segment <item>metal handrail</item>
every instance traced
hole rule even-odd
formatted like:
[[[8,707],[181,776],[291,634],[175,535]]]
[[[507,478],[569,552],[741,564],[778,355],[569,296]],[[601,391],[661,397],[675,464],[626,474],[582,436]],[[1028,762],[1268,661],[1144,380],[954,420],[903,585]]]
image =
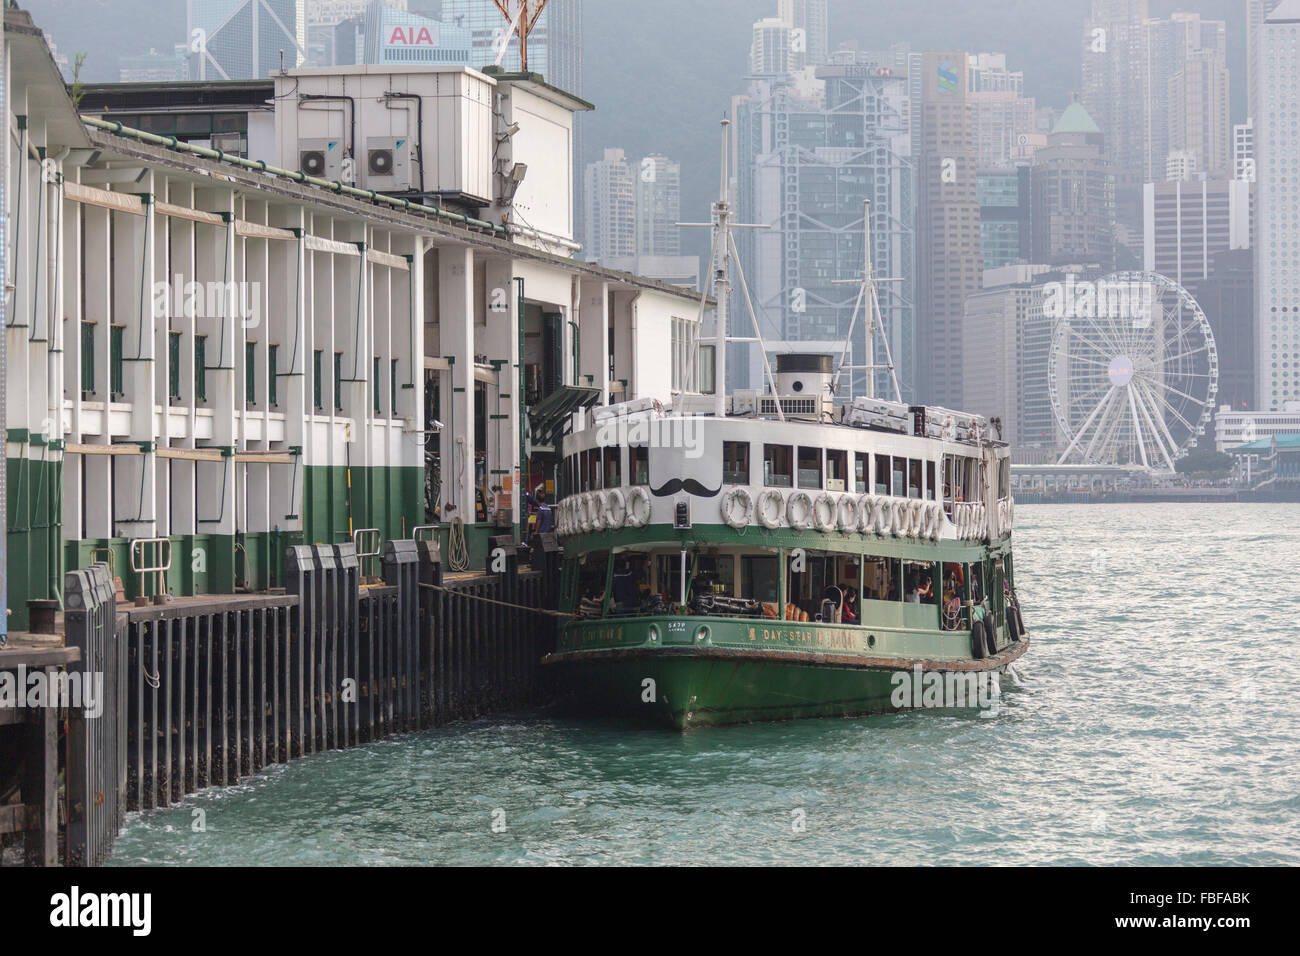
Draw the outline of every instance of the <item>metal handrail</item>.
[[[157,574],[155,600],[160,601],[166,597],[166,574],[170,569],[172,561],[172,543],[169,537],[131,539],[129,554],[131,571],[142,578],[142,595],[144,590],[143,581],[148,575]],[[154,563],[145,565],[145,548],[150,545],[157,546]]]

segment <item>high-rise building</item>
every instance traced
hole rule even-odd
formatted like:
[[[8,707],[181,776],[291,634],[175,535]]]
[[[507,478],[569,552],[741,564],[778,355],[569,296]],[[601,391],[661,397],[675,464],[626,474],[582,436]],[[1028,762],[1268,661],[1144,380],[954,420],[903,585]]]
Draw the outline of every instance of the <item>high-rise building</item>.
[[[1251,182],[1255,182],[1255,162],[1253,121],[1249,119],[1244,123],[1233,125],[1233,177]]]
[[[1257,101],[1258,78],[1257,59],[1257,32],[1262,26],[1266,17],[1278,7],[1282,0],[1246,0],[1246,10],[1247,86],[1247,97],[1248,119],[1258,116]]]
[[[152,49],[146,54],[119,57],[119,82],[163,82],[188,79],[188,46],[179,43],[170,52],[162,52]]]
[[[1193,154],[1198,171],[1222,175],[1228,163],[1228,74],[1226,62],[1226,26],[1224,21],[1202,19],[1197,13],[1174,13],[1167,19],[1151,19],[1144,24],[1145,120],[1147,127],[1145,163],[1147,181],[1160,181],[1164,175],[1167,157],[1172,151]]]
[[[803,32],[792,39],[792,69],[820,65],[828,61],[829,50],[829,31],[828,0],[779,0],[779,18],[789,24],[793,30]]]
[[[603,263],[618,257],[636,256],[636,196],[633,167],[627,162],[625,151],[618,149],[605,149],[603,160],[587,165],[585,175],[585,221],[587,225],[585,251],[588,260]]]
[[[768,18],[753,23],[750,56],[750,73],[758,75],[783,75],[791,72],[794,66],[791,51],[792,28],[785,20],[778,18]]]
[[[471,66],[473,55],[471,34],[469,30],[391,7],[385,0],[370,0],[362,18],[363,49],[360,63],[381,65],[456,65]]]
[[[1185,286],[1208,276],[1214,257],[1221,252],[1250,249],[1250,184],[1240,180],[1208,180],[1178,181],[1146,185],[1144,189],[1144,270],[1161,274]]]
[[[190,56],[189,75],[191,79],[212,81],[262,78],[281,68],[293,69],[303,64],[307,56],[307,27],[306,0],[188,0],[187,16]]]
[[[986,271],[1029,260],[1032,248],[1030,167],[1022,167],[1006,170],[980,170],[977,175],[976,195],[979,202],[982,268]]]
[[[1148,18],[1148,0],[1093,0],[1091,12],[1084,29],[1082,68],[1081,102],[1103,133],[1107,158],[1112,165],[1116,184],[1116,213],[1118,220],[1136,234],[1141,225],[1140,205],[1142,184],[1150,177],[1151,161],[1148,61],[1145,24]],[[1158,168],[1164,170],[1162,156]]]
[[[637,169],[635,193],[636,251],[639,257],[677,257],[681,251],[680,228],[676,225],[681,220],[680,197],[681,175],[680,164],[662,156],[656,155],[643,158]]]
[[[1045,313],[1043,284],[1054,277],[1046,265],[1017,264],[985,272],[984,286],[966,299],[962,328],[963,386],[961,409],[1002,421],[1002,437],[1012,445],[1014,458],[1030,461],[1043,459],[1027,453],[1029,449],[1054,449],[1058,432],[1047,383],[1054,320]]]
[[[1254,279],[1253,254],[1249,249],[1233,249],[1212,254],[1204,277],[1189,282],[1186,286],[1205,314],[1213,332],[1218,356],[1219,374],[1217,401],[1235,410],[1254,409],[1255,393]]]
[[[1266,18],[1255,34],[1257,75],[1255,129],[1257,217],[1256,294],[1257,338],[1257,409],[1275,411],[1300,398],[1300,176],[1300,133],[1296,126],[1296,105],[1300,95],[1300,0],[1284,0]]]
[[[1167,131],[1168,153],[1184,152],[1194,157],[1198,171],[1213,176],[1227,175],[1231,167],[1229,85],[1225,54],[1221,50],[1203,49],[1187,53],[1182,68],[1172,74],[1168,84],[1168,106]]]
[[[1047,139],[1047,144],[1035,153],[1032,169],[1032,201],[1033,261],[1055,265],[1074,263],[1095,264],[1105,269],[1113,268],[1116,260],[1115,239],[1116,224],[1115,201],[1116,179],[1105,156],[1104,135],[1082,104],[1076,102],[1068,106]]]
[[[548,83],[575,95],[582,96],[582,0],[550,0],[539,16],[536,26],[528,38],[528,71],[541,74]],[[471,31],[475,68],[498,64],[507,72],[517,72],[520,68],[518,36],[510,33],[510,25],[493,0],[442,0],[441,21]],[[518,10],[518,0],[512,0],[508,5],[513,12]]]
[[[880,285],[876,364],[883,364],[887,344],[906,398],[914,394],[913,365],[915,173],[911,157],[906,74],[886,66],[879,55],[838,53],[815,74],[825,87],[822,102],[805,97],[783,77],[754,77],[746,94],[733,101],[736,171],[737,218],[771,228],[738,232],[737,242],[768,351],[817,351],[841,354],[859,290],[836,282],[860,277],[864,260],[863,200],[871,200],[872,262],[878,275],[905,279]],[[732,387],[760,387],[762,363],[757,350],[737,344],[728,360]],[[867,365],[862,324],[854,337],[853,365]],[[733,333],[746,334],[748,315],[733,316]],[[885,395],[888,376],[877,375],[877,388]],[[852,377],[856,394],[862,394],[862,375]]]
[[[977,153],[974,120],[968,94],[969,72],[966,52],[926,52],[920,56],[920,155],[918,159],[917,252],[917,356],[919,397],[927,402],[957,408],[962,398],[961,326],[966,297],[980,288],[983,268],[980,215],[977,193]]]

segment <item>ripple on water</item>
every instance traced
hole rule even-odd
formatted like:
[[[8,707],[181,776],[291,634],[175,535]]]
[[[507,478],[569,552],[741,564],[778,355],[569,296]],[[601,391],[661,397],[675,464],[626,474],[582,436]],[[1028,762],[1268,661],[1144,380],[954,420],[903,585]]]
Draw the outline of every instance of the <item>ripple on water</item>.
[[[1300,594],[1281,585],[1300,548],[1300,507],[1283,505],[1020,506],[1016,564],[1034,646],[1006,681],[999,713],[943,712],[721,728],[680,736],[626,727],[524,716],[481,720],[270,768],[238,787],[195,795],[171,810],[130,815],[111,862],[118,865],[231,864],[271,865],[872,863],[877,864],[1300,864],[1300,797],[1294,791],[1300,663],[1293,639]],[[204,810],[205,832],[193,830],[196,809]]]

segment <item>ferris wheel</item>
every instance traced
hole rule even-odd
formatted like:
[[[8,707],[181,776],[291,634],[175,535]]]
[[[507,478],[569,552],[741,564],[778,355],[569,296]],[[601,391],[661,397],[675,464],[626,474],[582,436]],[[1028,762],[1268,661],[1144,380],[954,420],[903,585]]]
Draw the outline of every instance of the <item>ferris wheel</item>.
[[[1048,368],[1048,390],[1053,411],[1065,445],[1058,464],[1138,465],[1154,471],[1171,471],[1211,421],[1218,387],[1218,355],[1211,327],[1198,303],[1181,285],[1161,275],[1147,272],[1122,272],[1066,289],[1046,312],[1055,317]]]

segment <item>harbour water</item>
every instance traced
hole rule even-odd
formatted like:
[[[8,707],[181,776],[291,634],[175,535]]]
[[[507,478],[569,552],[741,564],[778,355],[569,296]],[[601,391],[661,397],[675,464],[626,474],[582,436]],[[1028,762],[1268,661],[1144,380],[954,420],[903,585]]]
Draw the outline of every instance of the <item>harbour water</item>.
[[[993,708],[708,729],[684,735],[526,715],[479,720],[278,766],[237,788],[200,794],[171,810],[131,815],[109,863],[246,865],[515,864],[1300,864],[1300,698],[1300,587],[1295,578],[1300,545],[1300,505],[1157,504],[1018,507],[1015,545],[1020,595],[1033,642]]]

